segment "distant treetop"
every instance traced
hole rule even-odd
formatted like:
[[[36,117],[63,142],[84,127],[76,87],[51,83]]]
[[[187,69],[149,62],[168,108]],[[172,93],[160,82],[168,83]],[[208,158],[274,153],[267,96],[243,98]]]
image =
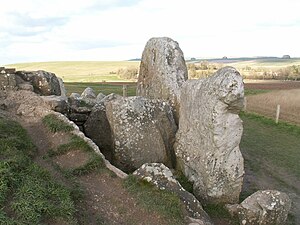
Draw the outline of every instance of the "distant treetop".
[[[283,55],[282,58],[285,59],[290,59],[291,58],[290,55]]]

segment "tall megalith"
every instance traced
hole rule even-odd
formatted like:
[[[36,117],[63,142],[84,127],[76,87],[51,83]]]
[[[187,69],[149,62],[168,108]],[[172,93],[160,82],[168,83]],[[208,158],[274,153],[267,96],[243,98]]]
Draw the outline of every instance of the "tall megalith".
[[[172,107],[176,122],[178,122],[179,116],[180,100],[180,88],[188,78],[188,74],[183,53],[177,42],[167,37],[163,37],[159,38],[151,38],[147,43],[144,49],[140,66],[137,87],[137,95],[146,97],[152,99],[161,99],[169,102]]]
[[[242,77],[237,70],[231,67],[225,67],[216,72],[214,75],[206,79],[192,80],[187,81],[183,86],[181,90],[181,101],[179,127],[176,137],[175,150],[178,166],[192,183],[195,195],[204,202],[215,203],[234,203],[238,202],[243,180],[244,168],[243,159],[239,147],[243,129],[242,122],[238,114],[243,106],[244,89]]]

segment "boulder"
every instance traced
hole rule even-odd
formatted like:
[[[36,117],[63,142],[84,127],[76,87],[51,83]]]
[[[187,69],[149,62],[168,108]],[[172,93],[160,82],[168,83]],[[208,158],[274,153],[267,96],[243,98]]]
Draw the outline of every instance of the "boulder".
[[[21,90],[32,91],[33,93],[34,89],[33,86],[29,83],[28,82],[24,83],[26,82],[18,84],[18,89]]]
[[[106,113],[112,132],[114,151],[113,160],[113,164],[125,171],[130,172],[138,168],[143,164],[149,162],[161,162],[171,167],[172,167],[175,161],[175,156],[173,150],[173,144],[175,140],[175,135],[177,128],[175,123],[170,105],[166,102],[161,100],[148,99],[139,96],[137,97],[119,98],[111,101],[106,104]]]
[[[291,207],[291,201],[287,194],[274,190],[265,190],[263,191],[258,191],[253,194],[247,198],[239,205],[237,210],[240,224],[245,225],[281,225],[285,224],[286,218],[287,220],[288,213]]]
[[[180,88],[188,78],[188,74],[183,53],[178,44],[178,43],[170,38],[164,37],[160,38],[151,38],[147,43],[143,52],[140,67],[137,85],[137,95],[146,97],[152,99],[161,99],[169,102],[172,107],[176,122],[178,123],[180,102]]]
[[[69,97],[69,98],[74,99],[78,99],[82,96],[80,94],[76,93],[71,93]]]
[[[17,90],[17,85],[16,81],[15,74],[2,73],[0,75],[0,92],[1,90],[4,91],[12,91]]]
[[[201,202],[214,203],[234,203],[238,202],[243,180],[244,169],[243,158],[239,148],[239,144],[241,139],[243,129],[241,120],[238,115],[243,106],[244,88],[242,78],[238,71],[231,67],[226,67],[221,69],[209,78],[205,79],[187,81],[183,86],[181,90],[181,102],[179,128],[176,137],[175,150],[177,159],[178,167],[193,184],[194,193]]]
[[[85,123],[86,122],[88,118],[88,114],[76,113],[71,113],[68,117],[69,119],[77,124],[77,123],[81,123],[81,122]]]
[[[201,221],[203,225],[213,225],[209,217],[202,207],[200,202],[195,198],[195,196],[185,190],[180,184],[174,177],[170,169],[161,163],[146,163],[134,172],[133,175],[152,184],[161,190],[165,190],[169,192],[173,193],[178,196],[184,205],[189,216],[193,218]]]
[[[39,71],[18,71],[17,70],[16,75],[20,77],[25,81],[30,82],[34,88],[34,92],[38,93],[38,94],[46,96],[51,95],[55,95],[60,96],[62,92],[61,89],[60,83],[58,79],[54,73],[47,72],[42,70],[37,70]]]
[[[52,96],[41,96],[41,97],[46,105],[48,105],[50,109],[55,111],[58,112],[63,113],[67,113],[69,108],[67,100],[67,98],[62,96],[50,95]]]
[[[89,116],[87,120],[84,125],[84,129],[86,136],[87,136],[93,140],[99,147],[101,151],[104,155],[106,159],[110,161],[112,160],[113,148],[113,143],[110,125],[107,119],[106,112],[105,104],[110,101],[117,98],[121,98],[121,96],[114,94],[110,94],[102,99],[102,100],[93,107]]]
[[[100,102],[106,95],[102,94],[104,93],[99,93],[96,98],[96,102]]]
[[[67,92],[64,85],[63,80],[61,78],[57,77],[57,78],[59,82],[60,89],[61,93],[61,96],[65,98],[67,97]]]
[[[91,87],[87,87],[82,93],[81,96],[82,98],[95,99],[96,97],[96,95],[94,91]]]

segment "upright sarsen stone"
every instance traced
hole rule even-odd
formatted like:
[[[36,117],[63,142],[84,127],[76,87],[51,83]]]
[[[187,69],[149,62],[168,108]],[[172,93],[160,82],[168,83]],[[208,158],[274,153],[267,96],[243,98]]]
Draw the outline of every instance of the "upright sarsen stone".
[[[238,71],[231,67],[225,67],[216,72],[212,77],[206,79],[196,80],[190,80],[185,83],[181,89],[179,129],[176,136],[175,151],[178,165],[190,181],[192,181],[195,195],[204,202],[217,203],[234,203],[238,202],[243,180],[244,169],[243,158],[240,151],[239,146],[243,130],[242,123],[238,115],[243,106],[244,88],[242,78]]]
[[[179,98],[180,100],[180,88],[187,79],[188,75],[183,53],[177,42],[176,42],[170,38],[164,37],[160,38],[151,38],[147,43],[143,52],[138,79],[137,88],[137,95],[146,97],[152,99],[161,99],[169,102],[172,107],[176,122],[178,122],[179,116],[178,114],[180,105]]]
[[[175,133],[177,129],[173,116],[172,111],[168,103],[164,101],[155,99],[151,100],[140,96],[135,97],[121,98],[112,100],[106,104],[106,114],[111,130],[113,142],[113,164],[127,172],[131,172],[135,170],[145,163],[160,162],[172,167],[175,160],[175,154],[173,149],[173,145],[175,140]]]

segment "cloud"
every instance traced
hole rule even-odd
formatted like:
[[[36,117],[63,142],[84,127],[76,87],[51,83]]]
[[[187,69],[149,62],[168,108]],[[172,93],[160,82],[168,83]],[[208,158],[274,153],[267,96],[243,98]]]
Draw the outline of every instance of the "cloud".
[[[300,51],[297,47],[300,37],[300,15],[298,11],[300,7],[300,0],[251,0],[246,1],[234,0],[212,0],[208,1],[190,0],[181,1],[163,0],[64,0],[62,5],[61,0],[44,1],[40,0],[11,0],[4,3],[0,8],[0,62],[11,60],[15,54],[21,59],[33,61],[58,60],[94,60],[139,58],[145,45],[150,37],[168,36],[179,42],[182,49],[187,57],[207,57],[240,56],[278,55],[287,54],[300,56]]]

